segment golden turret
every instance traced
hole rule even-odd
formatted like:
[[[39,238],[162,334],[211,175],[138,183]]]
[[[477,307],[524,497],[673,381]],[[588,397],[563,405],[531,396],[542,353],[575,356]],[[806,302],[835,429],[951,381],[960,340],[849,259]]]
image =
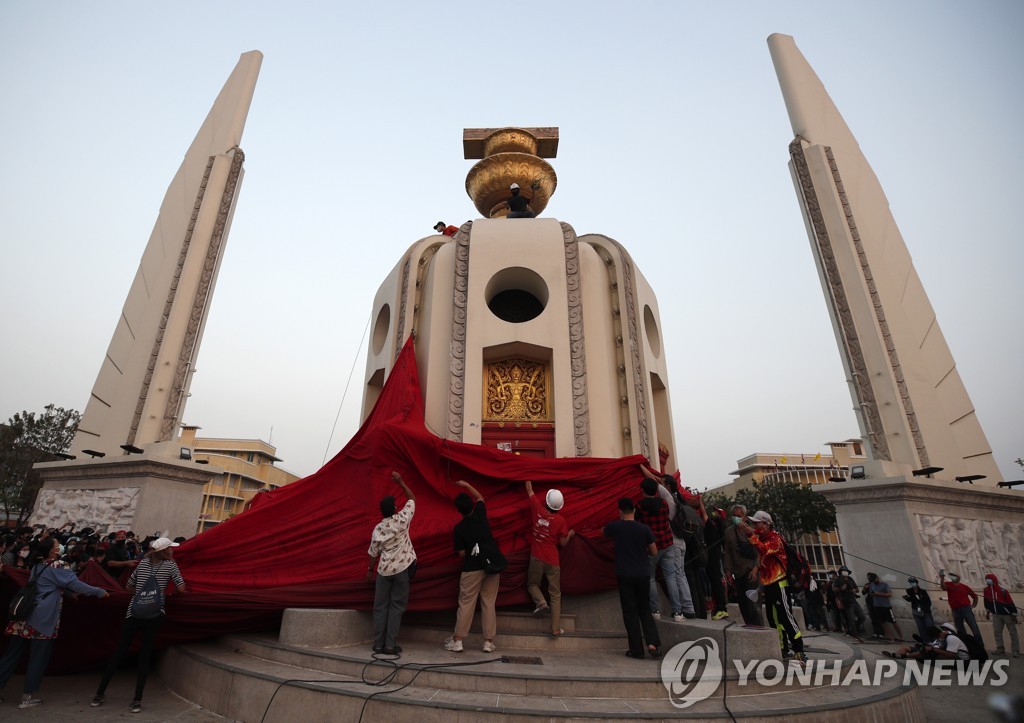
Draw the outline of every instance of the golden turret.
[[[557,177],[553,168],[543,158],[554,158],[557,152],[558,128],[502,128],[498,129],[464,129],[464,158],[469,159],[482,159],[472,167],[467,176],[466,189],[476,208],[485,217],[494,218],[506,216],[508,209],[505,203],[511,196],[510,187],[513,182],[521,187],[521,194],[527,198],[534,213],[538,215],[544,210],[557,185]]]

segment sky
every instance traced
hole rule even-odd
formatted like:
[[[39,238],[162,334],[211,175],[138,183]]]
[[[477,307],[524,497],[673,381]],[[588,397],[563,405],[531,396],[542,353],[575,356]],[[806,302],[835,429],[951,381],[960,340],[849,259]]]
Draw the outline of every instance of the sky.
[[[0,330],[0,419],[52,403],[83,410],[168,185],[239,54],[256,48],[265,55],[242,142],[247,166],[183,421],[201,426],[200,436],[258,438],[276,444],[283,468],[307,476],[341,448],[358,427],[366,349],[363,335],[377,288],[410,245],[431,232],[438,218],[455,225],[478,216],[463,187],[472,162],[462,158],[463,127],[559,126],[558,188],[543,215],[570,223],[579,234],[602,233],[623,243],[658,296],[677,448],[684,481],[698,489],[727,483],[738,459],[755,452],[810,453],[859,434],[831,325],[787,165],[792,132],[767,48],[770,33],[791,34],[831,94],[881,182],[1004,476],[1021,478],[1024,341],[1020,199],[1024,191],[1024,4],[1017,2],[702,3],[686,2],[429,3],[179,2],[42,3],[10,0],[0,3]]]

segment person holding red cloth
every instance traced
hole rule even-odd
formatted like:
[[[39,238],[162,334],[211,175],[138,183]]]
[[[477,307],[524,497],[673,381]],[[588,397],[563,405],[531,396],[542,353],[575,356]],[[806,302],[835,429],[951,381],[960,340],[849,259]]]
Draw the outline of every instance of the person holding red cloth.
[[[531,481],[525,481],[525,488],[530,503],[533,520],[533,535],[530,560],[527,575],[527,590],[535,605],[534,616],[539,617],[551,612],[551,634],[554,638],[564,633],[560,626],[560,568],[559,547],[564,546],[575,534],[574,530],[569,530],[566,521],[557,513],[564,506],[564,497],[558,489],[552,489],[547,492],[544,503],[534,494]],[[542,577],[547,578],[550,606],[546,601],[540,587]]]
[[[944,571],[939,570],[941,588],[947,592],[949,605],[953,616],[953,621],[961,638],[965,633],[965,621],[970,627],[972,632],[979,644],[983,644],[981,634],[973,610],[978,604],[979,598],[970,587],[960,582],[960,576],[950,572],[949,581],[946,581]]]

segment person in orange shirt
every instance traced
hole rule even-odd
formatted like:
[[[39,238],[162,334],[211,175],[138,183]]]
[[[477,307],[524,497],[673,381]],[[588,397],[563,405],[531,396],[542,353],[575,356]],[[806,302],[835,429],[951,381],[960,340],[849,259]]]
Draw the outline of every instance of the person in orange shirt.
[[[801,662],[806,662],[802,637],[799,627],[793,615],[787,589],[787,558],[782,538],[773,528],[773,521],[771,515],[764,511],[757,511],[749,520],[752,526],[749,537],[750,542],[760,554],[759,577],[764,589],[766,615],[770,623],[777,628],[783,650],[787,647],[787,640],[795,653],[794,660]]]

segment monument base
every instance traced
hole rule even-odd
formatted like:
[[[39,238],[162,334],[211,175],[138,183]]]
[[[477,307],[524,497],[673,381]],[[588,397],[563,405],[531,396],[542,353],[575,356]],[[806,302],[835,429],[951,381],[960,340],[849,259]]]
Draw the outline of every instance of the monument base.
[[[985,586],[984,577],[989,572],[996,574],[1002,585],[1011,590],[1024,590],[1024,495],[1015,491],[905,476],[894,476],[820,485],[813,488],[824,495],[836,506],[837,524],[848,560],[858,582],[863,584],[866,572],[876,572],[898,591],[903,588],[907,577],[915,575],[928,590],[937,586],[940,570],[959,574],[962,581],[980,595]],[[904,602],[897,595],[893,599],[896,604]]]
[[[78,529],[89,525],[101,533],[121,529],[134,530],[140,538],[158,531],[172,538],[180,536],[189,537],[195,535],[203,500],[203,485],[224,473],[218,467],[198,466],[193,462],[146,455],[134,455],[110,459],[43,463],[35,466],[44,480],[31,521],[55,528],[72,521]]]

